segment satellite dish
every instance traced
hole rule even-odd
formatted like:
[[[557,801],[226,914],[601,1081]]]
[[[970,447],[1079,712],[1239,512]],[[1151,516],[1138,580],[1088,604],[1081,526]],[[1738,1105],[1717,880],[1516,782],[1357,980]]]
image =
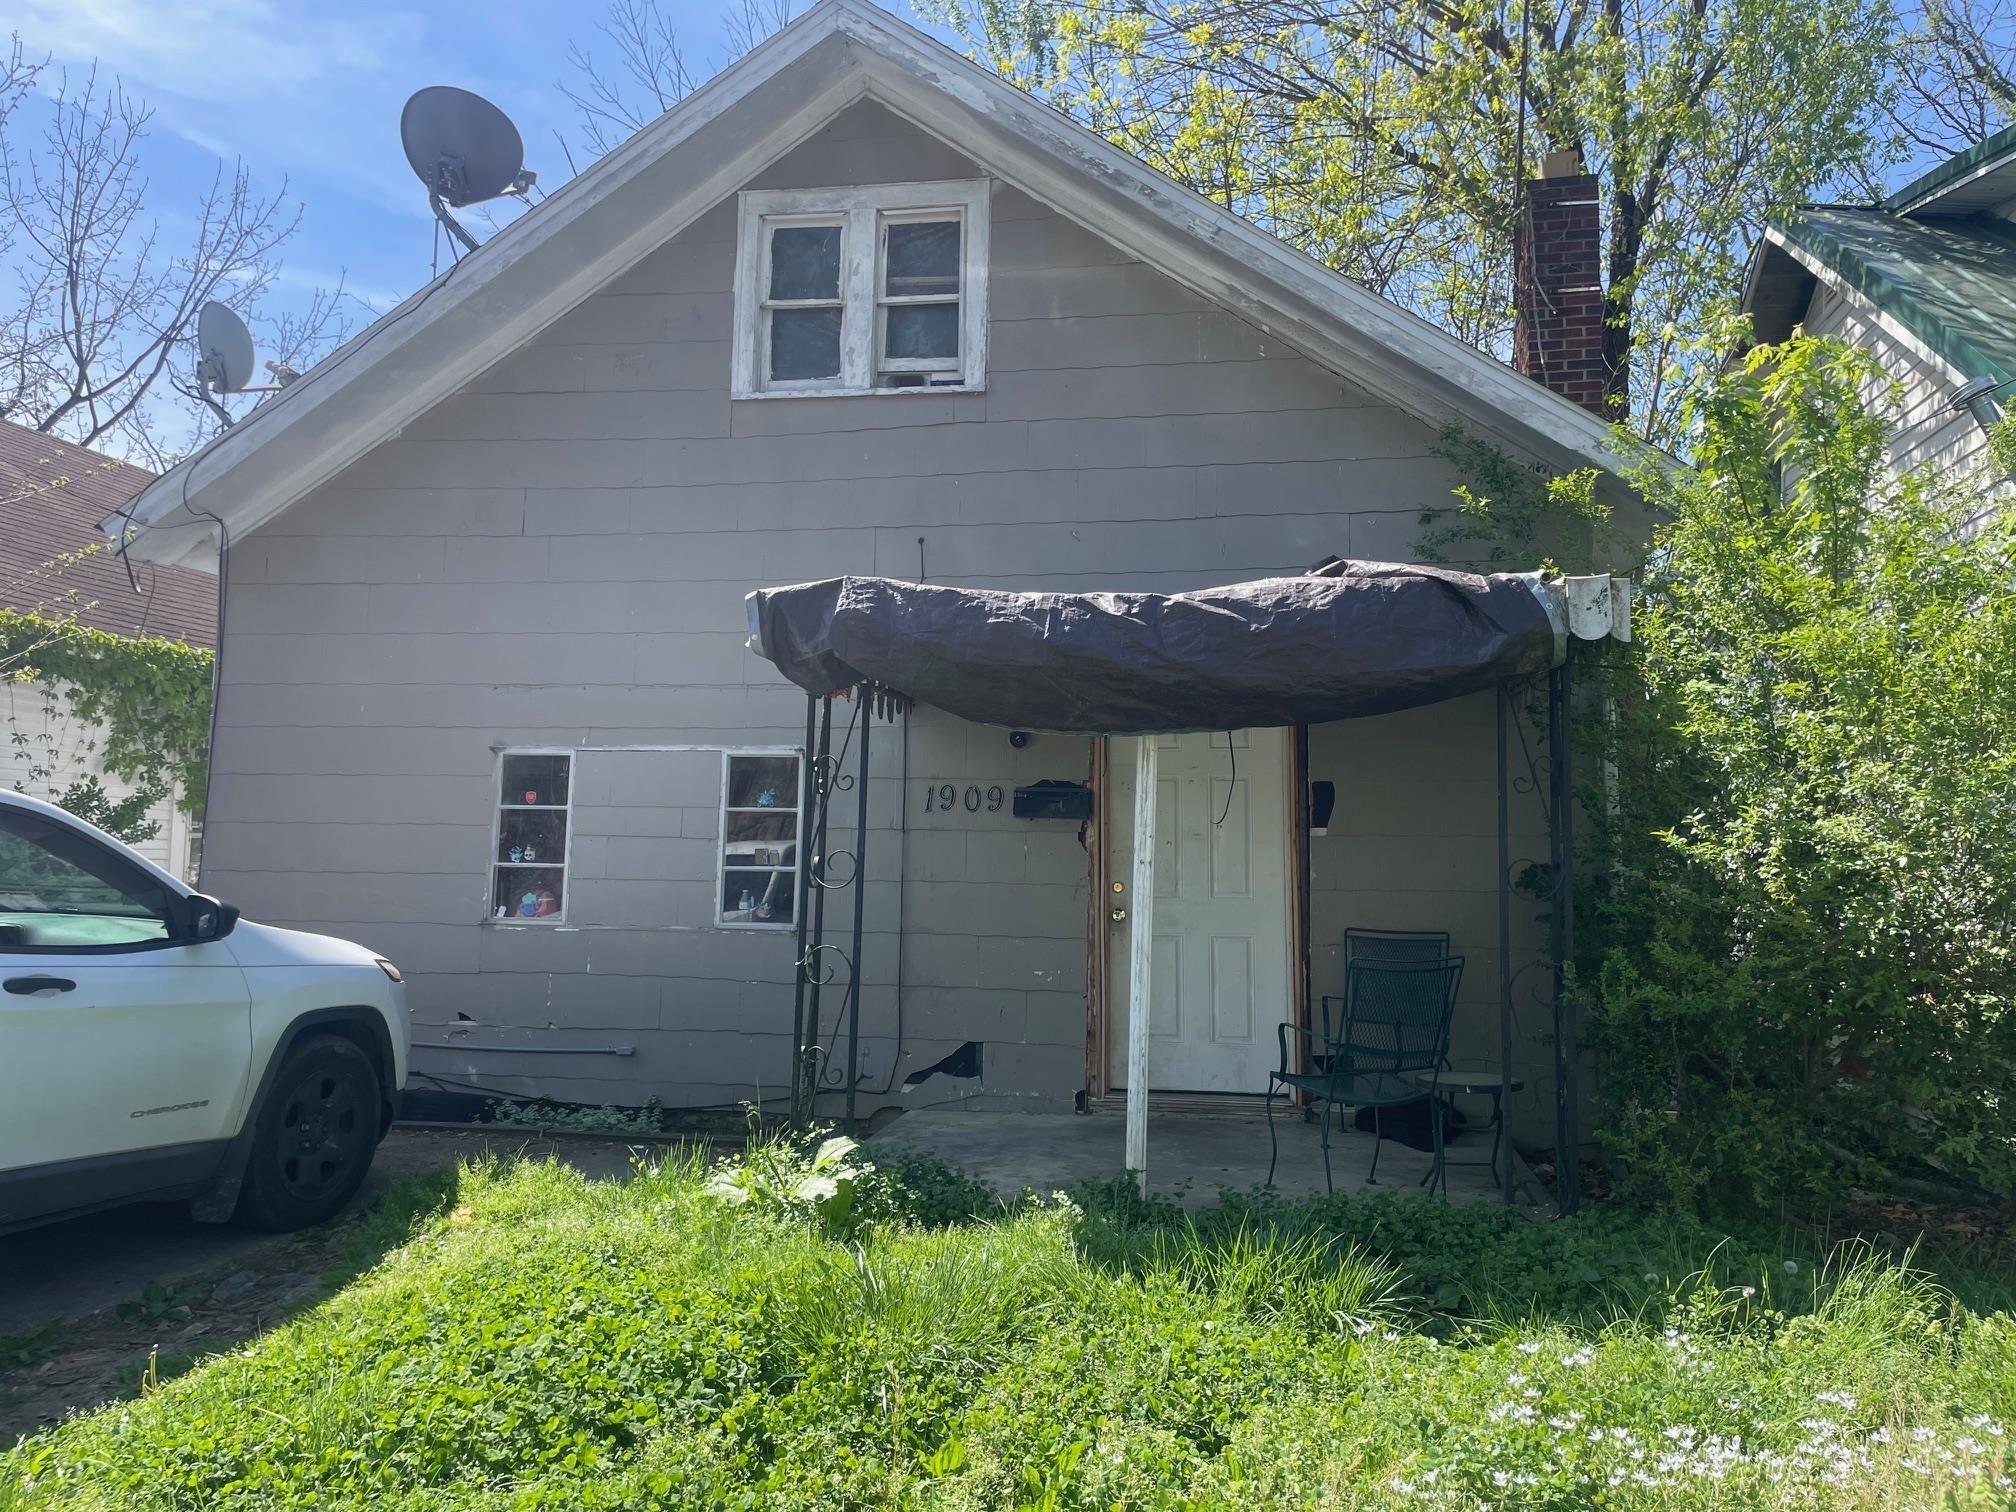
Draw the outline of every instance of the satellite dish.
[[[218,393],[232,393],[244,390],[253,378],[254,348],[252,335],[242,319],[224,303],[213,300],[205,303],[199,313],[197,328],[198,361],[197,376],[206,388]]]
[[[428,191],[430,205],[437,217],[468,250],[474,251],[478,244],[447,212],[446,207],[460,208],[506,195],[524,195],[536,181],[536,175],[525,169],[523,139],[511,120],[493,104],[474,93],[451,86],[429,86],[411,96],[401,112],[401,140],[410,166]]]

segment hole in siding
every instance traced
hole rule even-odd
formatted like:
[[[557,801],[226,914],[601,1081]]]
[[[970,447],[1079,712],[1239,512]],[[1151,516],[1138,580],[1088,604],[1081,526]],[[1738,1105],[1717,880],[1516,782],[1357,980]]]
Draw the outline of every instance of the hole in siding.
[[[958,1078],[979,1078],[982,1073],[982,1054],[983,1046],[981,1042],[966,1042],[936,1063],[913,1072],[905,1078],[903,1084],[906,1088],[917,1086],[933,1075],[942,1074]]]

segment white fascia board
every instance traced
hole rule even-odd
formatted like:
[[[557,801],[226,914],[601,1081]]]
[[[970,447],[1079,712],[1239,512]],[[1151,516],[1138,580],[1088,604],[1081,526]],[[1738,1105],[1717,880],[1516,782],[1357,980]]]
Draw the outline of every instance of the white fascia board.
[[[145,489],[106,529],[135,525],[134,555],[173,563],[210,552],[209,530],[179,529],[218,516],[239,536],[290,505],[638,262],[866,93],[968,155],[979,165],[1333,370],[1368,385],[1432,424],[1455,418],[1486,436],[1554,463],[1622,470],[1608,427],[1586,411],[1150,169],[1046,105],[863,0],[824,0],[337,351],[298,382]]]
[[[833,36],[842,8],[832,2],[758,48],[358,335],[288,388],[147,487],[103,526],[112,535],[133,522],[132,555],[168,563],[208,555],[216,545],[209,516],[221,517],[235,538],[259,526],[484,371],[597,290],[631,268],[861,96],[862,82]],[[785,80],[773,101],[763,85]]]
[[[1947,375],[1954,384],[1963,384],[1980,375],[1965,373],[1910,331],[1887,310],[1849,283],[1827,264],[1772,228],[1766,227],[1764,239],[1785,252],[1853,310],[1870,320],[1899,345],[1933,369]]]
[[[1618,472],[1628,465],[1614,447],[1610,427],[1584,409],[1256,227],[1241,216],[1152,170],[1057,111],[908,26],[871,11],[848,23],[873,97],[1064,215],[1320,362],[1373,387],[1431,423],[1456,418],[1548,460]]]

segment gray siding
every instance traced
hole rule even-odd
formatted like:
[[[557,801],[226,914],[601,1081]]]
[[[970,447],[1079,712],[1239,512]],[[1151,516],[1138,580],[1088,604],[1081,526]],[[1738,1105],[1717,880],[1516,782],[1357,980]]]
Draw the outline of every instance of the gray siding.
[[[1403,559],[1454,481],[1425,426],[1268,338],[1008,187],[993,195],[990,366],[984,394],[730,401],[734,208],[724,205],[233,551],[207,881],[264,918],[364,939],[406,969],[423,1041],[634,1046],[627,1057],[419,1051],[420,1073],[583,1100],[719,1104],[776,1092],[786,1072],[792,938],[713,926],[719,752],[610,752],[620,745],[797,745],[806,701],[743,646],[742,595],[759,586],[852,572],[1031,587],[1177,589],[1299,569],[1330,553]],[[1002,733],[920,711],[907,741],[886,725],[875,730],[863,1001],[865,1082],[879,1089],[974,1039],[986,1045],[979,1083],[935,1078],[893,1100],[1066,1108],[1083,1082],[1089,862],[1072,825],[1030,825],[1001,813],[920,814],[924,783],[988,786],[1087,774],[1090,743],[1046,736],[1015,752]],[[1468,713],[1356,726],[1333,746],[1385,827],[1335,839],[1320,856],[1319,940],[1350,922],[1436,922],[1460,908],[1465,945],[1474,937],[1480,864],[1462,853],[1488,754]],[[485,921],[496,749],[509,744],[579,748],[573,889],[565,929]],[[861,105],[777,163],[757,188],[972,176],[970,162],[876,107]],[[1379,873],[1406,867],[1406,902]],[[1496,973],[1472,954],[1472,991]]]

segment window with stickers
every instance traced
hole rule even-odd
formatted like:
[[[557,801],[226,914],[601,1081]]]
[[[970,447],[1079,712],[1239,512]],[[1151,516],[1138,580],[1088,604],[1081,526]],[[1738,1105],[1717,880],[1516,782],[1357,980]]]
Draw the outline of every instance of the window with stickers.
[[[802,803],[801,759],[796,753],[730,752],[724,754],[719,903],[718,922],[725,926],[789,928],[795,925]]]

